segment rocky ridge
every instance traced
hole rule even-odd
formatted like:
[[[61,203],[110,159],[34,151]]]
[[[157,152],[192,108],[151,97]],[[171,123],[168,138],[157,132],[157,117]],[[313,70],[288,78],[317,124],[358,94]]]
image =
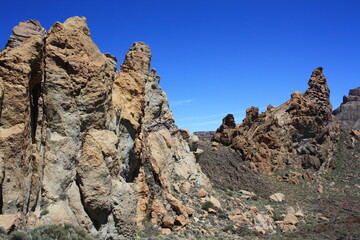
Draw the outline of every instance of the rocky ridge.
[[[152,223],[160,225],[166,216],[187,220],[192,214],[192,209],[173,196],[172,184],[177,176],[195,184],[207,185],[208,181],[196,162],[196,158],[200,152],[197,148],[198,137],[176,127],[166,96],[157,83],[161,80],[154,69],[150,70],[151,52],[147,44],[135,42],[126,55],[120,71],[116,72],[116,58],[110,54],[102,54],[91,40],[90,31],[84,17],[73,17],[62,23],[58,22],[47,32],[34,20],[23,22],[13,29],[13,34],[0,55],[0,149],[1,191],[0,208],[3,215],[17,214],[20,226],[32,227],[52,223],[70,223],[80,226],[101,239],[113,239],[134,238],[136,231],[144,225],[146,219],[150,217]]]
[[[192,133],[200,138],[211,138],[215,133],[215,131],[197,131],[195,132]]]
[[[356,88],[349,91],[349,95],[343,97],[343,101],[339,107],[332,112],[335,116],[337,120],[344,128],[349,129],[360,130],[360,87]]]
[[[325,171],[334,167],[334,147],[338,137],[338,127],[332,114],[332,107],[329,100],[330,92],[324,75],[321,67],[314,70],[308,83],[309,87],[303,94],[297,91],[291,94],[291,99],[278,107],[268,106],[266,112],[260,113],[258,107],[251,107],[246,110],[246,116],[241,124],[237,125],[232,114],[227,115],[223,120],[221,125],[212,139],[225,145],[229,145],[236,150],[243,160],[250,161],[250,168],[257,172],[266,173],[271,173],[283,169],[287,166],[304,169],[323,170]]]

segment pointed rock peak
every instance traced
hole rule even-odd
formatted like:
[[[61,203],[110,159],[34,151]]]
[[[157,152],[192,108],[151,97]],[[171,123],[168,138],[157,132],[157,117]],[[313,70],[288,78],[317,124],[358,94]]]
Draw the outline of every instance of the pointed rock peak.
[[[319,67],[313,71],[309,81],[308,84],[310,87],[314,87],[319,85],[327,85],[326,83],[326,79],[323,73],[323,67]]]
[[[330,103],[330,90],[323,72],[323,68],[319,67],[313,71],[311,76],[308,82],[309,87],[304,94],[304,96],[307,100],[311,101],[315,101],[318,103],[316,104],[325,105],[329,105],[326,107],[330,108],[330,112],[332,107]]]
[[[234,114],[228,114],[224,119],[223,117],[222,124],[222,125],[226,126],[228,128],[235,128],[236,126],[235,119],[233,115]]]
[[[152,54],[151,53],[150,47],[146,44],[142,42],[136,42],[131,46],[133,47],[130,47],[129,51],[137,51],[142,53],[150,58],[151,58]]]
[[[259,116],[259,108],[257,107],[252,106],[252,107],[247,108],[246,111],[246,116],[243,120],[243,123],[248,124],[249,124],[256,120]]]
[[[298,91],[296,91],[292,93],[291,96],[292,100],[294,98],[296,98],[300,97],[301,93]]]
[[[80,17],[76,16],[74,17],[69,18],[63,23],[57,22],[53,25],[49,31],[49,33],[54,33],[60,31],[64,31],[62,30],[67,29],[75,33],[81,33],[87,36],[90,36],[90,31],[88,27],[87,22],[85,17]]]
[[[80,30],[86,35],[90,36],[90,31],[88,27],[86,17],[81,17],[76,16],[69,18],[64,22],[64,26],[65,26],[68,28],[78,29]]]
[[[149,46],[142,42],[135,42],[130,48],[128,52],[125,57],[125,59],[122,65],[121,64],[121,69],[125,71],[132,70],[136,71],[140,71],[144,73],[148,73],[150,69],[151,55],[152,57],[151,51]]]
[[[42,27],[39,21],[35,20],[27,20],[29,21],[24,21],[19,23],[18,25],[13,28],[12,33],[12,34],[6,44],[6,47],[10,47],[11,48],[19,46],[27,39],[34,35],[43,36],[46,34],[46,30]]]

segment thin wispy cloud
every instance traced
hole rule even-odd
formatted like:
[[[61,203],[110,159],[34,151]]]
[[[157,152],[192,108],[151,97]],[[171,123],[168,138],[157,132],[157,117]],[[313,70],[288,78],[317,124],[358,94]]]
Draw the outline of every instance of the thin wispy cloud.
[[[192,100],[194,99],[186,99],[182,100],[174,101],[170,102],[170,107],[174,107],[183,106],[188,104],[194,101]]]

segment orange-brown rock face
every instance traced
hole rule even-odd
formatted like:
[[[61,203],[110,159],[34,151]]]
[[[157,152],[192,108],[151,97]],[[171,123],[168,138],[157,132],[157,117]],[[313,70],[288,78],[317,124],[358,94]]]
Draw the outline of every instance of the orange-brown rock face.
[[[39,23],[28,21],[14,28],[14,33],[11,37],[5,50],[0,53],[0,137],[0,156],[1,176],[0,180],[3,193],[1,203],[2,213],[13,213],[18,209],[25,209],[29,207],[29,198],[36,198],[38,188],[30,190],[29,184],[23,180],[25,175],[28,182],[33,181],[38,185],[39,175],[40,159],[36,151],[35,142],[39,132],[36,127],[42,119],[37,117],[43,111],[38,106],[38,102],[41,101],[41,92],[39,87],[43,77],[44,35],[43,29],[40,26],[39,31],[32,31],[36,34],[30,37],[28,29]],[[19,28],[22,28],[23,38],[17,38],[16,34],[20,35]],[[23,191],[25,188],[29,190],[29,194],[25,195]],[[30,172],[35,172],[32,178]]]
[[[177,176],[199,184],[207,184],[207,179],[196,162],[198,138],[176,127],[166,96],[159,86],[160,78],[154,69],[150,70],[151,52],[147,44],[135,42],[126,55],[120,71],[116,72],[116,58],[108,54],[102,54],[92,41],[85,17],[73,17],[62,23],[58,22],[46,33],[37,21],[22,22],[15,28],[5,50],[0,53],[0,206],[1,214],[22,214],[22,222],[30,227],[50,223],[62,223],[69,222],[87,229],[100,239],[131,239],[148,216],[154,216],[153,223],[160,224],[165,216],[188,219],[190,210],[172,195],[172,184]],[[165,205],[170,205],[181,210],[164,209]]]
[[[287,164],[297,168],[311,168],[317,170],[321,169],[325,170],[334,167],[333,153],[333,149],[334,144],[337,140],[337,133],[338,127],[331,113],[332,107],[329,100],[330,89],[329,91],[322,69],[318,67],[312,74],[308,83],[310,87],[302,94],[297,91],[292,94],[290,100],[276,108],[269,106],[265,112],[259,114],[258,108],[252,107],[247,109],[245,118],[242,124],[230,128],[226,122],[228,122],[229,115],[223,120],[223,124],[217,131],[213,139],[238,150],[243,159],[251,161],[250,167],[256,171],[264,173],[271,173],[276,170],[283,169]]]

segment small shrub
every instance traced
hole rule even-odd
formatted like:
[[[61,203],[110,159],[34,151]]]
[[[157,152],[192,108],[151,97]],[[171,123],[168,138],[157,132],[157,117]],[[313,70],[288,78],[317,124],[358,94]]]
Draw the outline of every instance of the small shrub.
[[[47,202],[43,197],[40,202],[40,206],[43,207],[47,204]]]
[[[47,210],[42,210],[40,214],[40,216],[43,216],[49,213],[49,211]]]
[[[63,193],[59,195],[59,199],[63,201],[65,201],[67,199],[67,195],[64,193]]]
[[[218,218],[221,219],[227,219],[228,217],[227,213],[220,209],[218,209],[217,214]]]
[[[210,208],[215,209],[216,209],[216,208],[212,202],[208,201],[204,202],[202,205],[202,209],[206,211]]]
[[[61,240],[59,239],[66,240],[74,239],[89,240],[94,240],[92,237],[87,234],[85,230],[75,226],[68,224],[64,224],[63,226],[61,225],[45,225],[38,228],[36,228],[29,232],[30,239],[39,240],[45,239],[50,240]]]
[[[9,240],[27,240],[29,239],[26,233],[24,232],[18,231],[14,231],[16,232],[12,232],[9,237]]]
[[[256,201],[259,199],[257,195],[254,195],[250,197],[251,200]]]
[[[149,223],[146,223],[144,228],[143,230],[138,232],[137,234],[139,238],[153,239],[157,239],[157,237],[160,233],[160,232],[157,227],[156,227]]]
[[[8,236],[0,234],[0,240],[13,240],[96,240],[89,235],[88,235],[86,231],[79,227],[74,226],[70,224],[65,224],[63,225],[45,225],[34,229],[28,232],[17,231],[13,232]]]
[[[228,190],[233,191],[234,191],[234,187],[232,186],[227,186]]]
[[[338,240],[341,240],[350,239],[347,233],[347,232],[339,230],[336,230],[335,232]]]
[[[250,236],[258,236],[259,234],[258,232],[250,229],[246,226],[241,226],[236,229],[235,229],[232,231],[234,235],[235,234],[243,237]]]
[[[148,238],[148,235],[145,233],[141,231],[137,233],[138,237],[141,238]]]
[[[233,226],[233,225],[228,225],[221,230],[225,232],[231,231],[232,233],[234,229]]]
[[[182,180],[185,180],[184,177],[180,176],[181,175],[174,174],[173,179],[174,182],[178,182]]]
[[[274,214],[274,216],[272,217],[274,221],[282,221],[283,219],[283,217],[279,214]]]

